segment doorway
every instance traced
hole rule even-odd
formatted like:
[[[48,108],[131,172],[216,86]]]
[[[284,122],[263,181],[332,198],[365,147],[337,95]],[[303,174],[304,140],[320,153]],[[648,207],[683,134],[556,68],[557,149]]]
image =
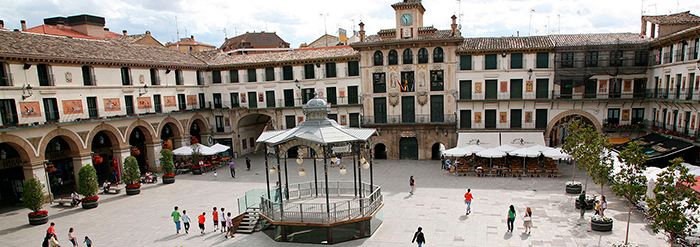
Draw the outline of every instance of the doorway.
[[[417,160],[418,158],[418,142],[417,138],[413,137],[404,137],[400,139],[400,145],[399,158],[402,159],[410,159]]]
[[[376,145],[375,144],[374,153],[374,159],[387,159],[387,154],[386,147],[384,144],[380,143]]]
[[[432,146],[431,153],[432,153],[431,158],[433,160],[440,160],[442,152],[445,150],[445,145],[441,143],[436,143]]]

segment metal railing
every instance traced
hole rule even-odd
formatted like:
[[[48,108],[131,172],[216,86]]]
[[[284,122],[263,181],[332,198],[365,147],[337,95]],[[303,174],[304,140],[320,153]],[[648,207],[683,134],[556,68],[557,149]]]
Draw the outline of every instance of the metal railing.
[[[409,115],[398,115],[376,116],[363,116],[363,124],[414,124],[437,123],[456,123],[456,118],[455,114],[413,114]]]
[[[281,204],[278,201],[282,195],[274,191],[269,200],[265,194],[260,197],[260,204],[261,214],[275,221],[288,222],[321,223],[333,223],[371,216],[381,205],[383,201],[383,197],[379,186],[370,187],[367,183],[360,183],[360,188],[361,193],[368,196],[362,197],[356,197],[348,200],[328,203],[296,203],[290,200],[305,198],[320,198],[326,195],[326,184],[320,181],[317,188],[313,182],[292,184],[288,193],[289,199],[285,198],[285,202]],[[355,188],[353,182],[331,182],[327,184],[328,196],[339,197],[354,197]],[[283,208],[279,207],[283,204]]]

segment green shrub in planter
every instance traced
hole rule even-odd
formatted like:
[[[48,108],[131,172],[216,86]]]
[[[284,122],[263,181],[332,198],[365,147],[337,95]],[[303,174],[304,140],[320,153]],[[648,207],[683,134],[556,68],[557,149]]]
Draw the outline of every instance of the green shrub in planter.
[[[127,193],[129,195],[134,195],[140,193],[140,170],[136,158],[132,156],[128,156],[124,162],[124,174],[123,178],[126,185]]]
[[[23,205],[35,213],[39,212],[43,205],[45,201],[43,190],[43,186],[38,179],[34,178],[28,178],[24,183],[24,185],[22,197]]]
[[[97,195],[98,191],[98,184],[96,172],[95,168],[89,164],[84,166],[80,169],[79,174],[78,192],[85,197],[92,197]]]
[[[170,149],[161,149],[161,154],[160,163],[162,167],[164,175],[165,174],[166,175],[170,174],[174,174],[175,170],[175,165],[174,167],[173,159],[174,155]]]

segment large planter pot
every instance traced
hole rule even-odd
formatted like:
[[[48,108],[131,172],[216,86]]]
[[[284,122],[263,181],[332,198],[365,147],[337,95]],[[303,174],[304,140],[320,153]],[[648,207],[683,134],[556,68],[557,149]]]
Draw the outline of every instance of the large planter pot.
[[[595,205],[595,201],[591,199],[587,201],[587,205],[586,210],[590,210],[594,209]],[[577,198],[575,201],[575,207],[576,209],[580,209],[579,199]]]
[[[140,188],[126,188],[126,194],[129,195],[136,195],[140,194]]]
[[[49,218],[48,214],[41,216],[28,216],[29,221],[30,225],[41,225],[47,223]]]
[[[171,184],[175,182],[175,177],[163,177],[162,180],[164,184]]]
[[[201,169],[192,169],[192,174],[197,175],[201,175],[202,173]]]
[[[591,221],[591,229],[595,231],[599,231],[603,232],[612,231],[613,227],[613,222],[605,223]]]
[[[582,186],[566,186],[566,193],[573,194],[580,194],[582,191]]]
[[[82,202],[81,204],[84,210],[85,209],[89,209],[96,208],[98,205],[98,201],[92,201],[90,202]]]

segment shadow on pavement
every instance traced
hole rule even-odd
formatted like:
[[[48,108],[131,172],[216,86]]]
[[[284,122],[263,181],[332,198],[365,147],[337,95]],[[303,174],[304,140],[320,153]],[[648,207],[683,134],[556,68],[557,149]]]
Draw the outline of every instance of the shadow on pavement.
[[[15,232],[20,230],[27,229],[32,227],[34,226],[30,225],[27,221],[27,223],[16,227],[10,228],[0,231],[0,236]],[[36,227],[41,227],[45,225],[39,225]]]
[[[512,233],[509,231],[508,231],[504,234],[503,239],[506,240],[511,239],[512,237]]]
[[[157,239],[153,241],[154,243],[159,242],[163,242],[177,239],[178,238],[183,237],[186,235],[182,233],[179,234],[169,235],[160,239]]]
[[[459,218],[460,221],[463,221],[469,219],[469,216],[467,215],[461,215]]]

